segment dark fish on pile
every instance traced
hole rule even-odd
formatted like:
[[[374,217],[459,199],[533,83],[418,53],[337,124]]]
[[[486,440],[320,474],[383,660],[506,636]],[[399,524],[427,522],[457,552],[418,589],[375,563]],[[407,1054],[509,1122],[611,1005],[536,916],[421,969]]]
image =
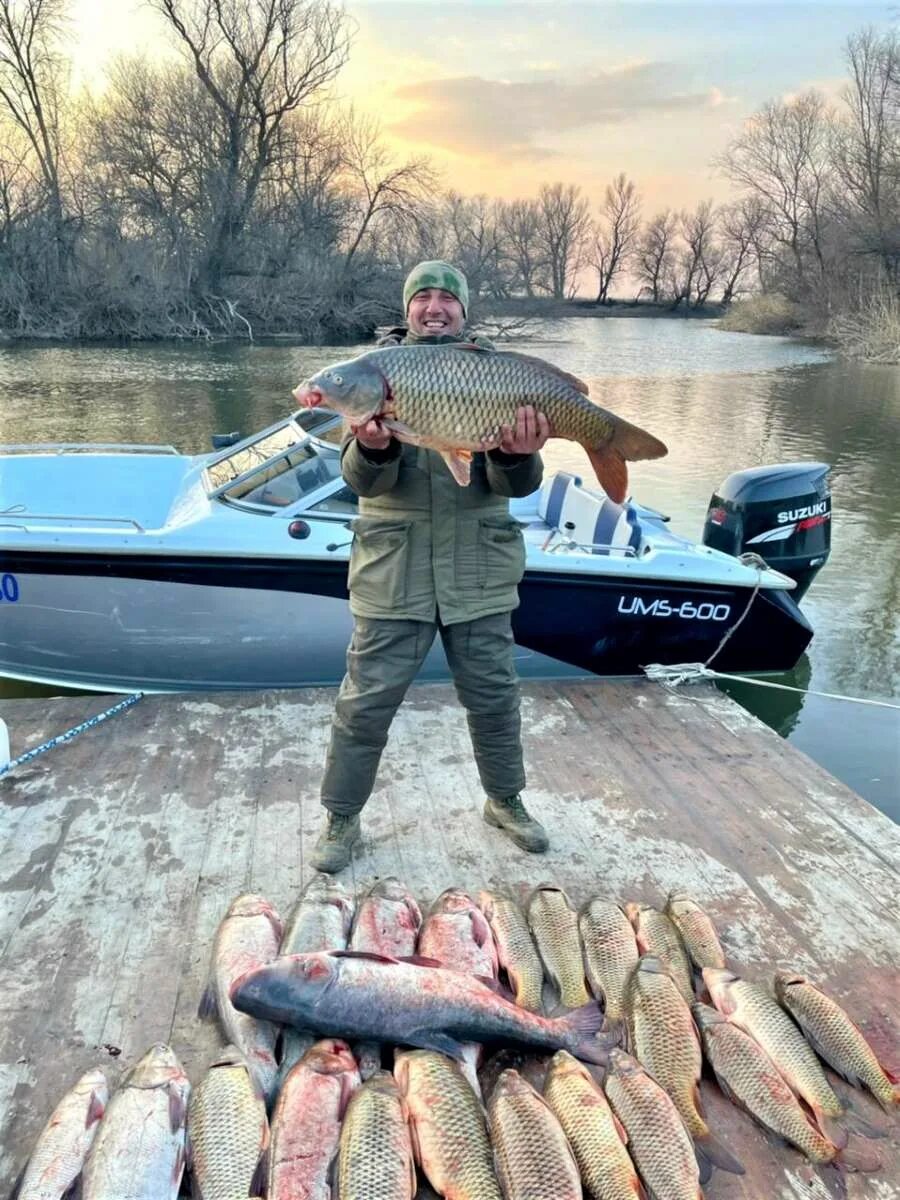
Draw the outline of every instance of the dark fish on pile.
[[[698,1165],[691,1140],[671,1099],[664,1090],[635,1059],[619,1050],[611,1050],[610,1066],[605,1082],[605,1091],[614,1112],[626,1131],[631,1154],[643,1181],[654,1200],[702,1200]]]
[[[353,899],[340,882],[325,874],[316,874],[306,886],[285,927],[279,951],[282,955],[344,949],[347,945],[354,909]],[[289,1027],[282,1032],[281,1054],[275,1090],[280,1088],[293,1065],[300,1060],[315,1040],[314,1036]]]
[[[737,977],[732,972],[704,968],[703,978],[715,1006],[721,1014],[753,1037],[768,1054],[790,1087],[808,1104],[821,1131],[840,1149],[847,1145],[849,1129],[871,1134],[871,1127],[847,1110],[831,1087],[817,1057],[797,1026],[763,986]]]
[[[505,1071],[492,1094],[489,1106],[490,1126],[497,1170],[506,1200],[582,1200],[582,1190],[579,1169],[562,1128],[549,1104],[523,1079],[514,1071]]]
[[[515,900],[501,892],[483,891],[479,895],[479,906],[491,925],[498,952],[499,965],[503,968],[515,993],[516,1004],[536,1014],[542,1012],[543,967],[524,914]]]
[[[289,957],[249,972],[232,986],[232,1000],[239,1010],[261,1018],[316,1029],[325,1035],[369,1038],[443,1052],[459,1060],[463,1043],[501,1041],[570,1051],[578,1057],[601,1064],[606,1058],[604,1041],[595,1035],[602,1025],[602,1013],[594,1003],[561,1018],[548,1019],[519,1008],[479,980],[425,961],[405,962],[374,956],[342,952]]]
[[[496,947],[489,923],[472,898],[463,889],[451,888],[444,891],[431,906],[420,931],[418,941],[418,954],[442,963],[449,968],[487,979],[496,979],[498,964]],[[464,1049],[463,1066],[466,1076],[476,1093],[481,1095],[477,1072],[482,1055],[482,1047],[476,1043],[468,1043]]]
[[[496,1177],[490,1142],[481,1105],[458,1065],[447,1057],[430,1051],[417,1050],[397,1053],[394,1075],[408,1108],[410,1128],[415,1156],[423,1172],[438,1194],[451,1200],[503,1200]]]
[[[576,912],[571,907],[566,894],[562,889],[546,883],[534,889],[528,901],[527,918],[547,974],[556,987],[561,1004],[568,1009],[578,1008],[589,1002],[590,996],[585,985],[585,973]]]
[[[243,893],[233,901],[215,936],[208,984],[200,1004],[199,1015],[205,1020],[217,1015],[227,1041],[240,1051],[260,1089],[267,1098],[273,1094],[277,1070],[274,1050],[278,1031],[271,1024],[259,1022],[236,1010],[229,999],[229,990],[234,980],[252,968],[265,964],[277,957],[282,934],[282,925],[276,910],[263,896]]]
[[[703,1182],[710,1176],[712,1164],[735,1174],[744,1174],[743,1165],[711,1134],[700,1105],[699,1085],[702,1066],[702,1048],[691,1010],[681,995],[670,972],[658,957],[644,955],[639,961],[629,981],[628,998],[631,1047],[635,1056],[671,1097],[694,1143]]]
[[[85,1073],[60,1100],[35,1143],[16,1194],[17,1200],[62,1200],[81,1172],[107,1105],[109,1090],[105,1075],[97,1068]]]
[[[606,1021],[611,1026],[624,1023],[626,1018],[626,991],[629,978],[638,960],[639,954],[633,928],[622,908],[610,901],[595,897],[585,905],[579,916],[579,929],[583,943],[586,974],[595,996],[603,1002]]]
[[[706,967],[721,969],[725,968],[725,956],[714,924],[711,919],[698,903],[685,893],[674,891],[669,895],[665,909],[665,913],[675,925],[692,960],[698,969]]]
[[[337,1178],[336,1200],[413,1200],[416,1190],[416,1174],[405,1103],[391,1074],[378,1072],[356,1090],[350,1101],[341,1130]]]
[[[292,393],[300,404],[310,407],[323,405],[357,424],[378,416],[397,439],[439,451],[459,484],[468,485],[471,452],[499,446],[502,426],[514,426],[518,407],[532,405],[547,416],[552,436],[577,441],[585,448],[600,483],[615,502],[623,502],[627,493],[627,461],[658,458],[668,453],[664,444],[650,434],[596,405],[587,395],[588,388],[581,380],[538,358],[517,353],[492,351],[469,344],[398,346],[371,351],[349,361],[320,370]]]
[[[487,1103],[499,1079],[505,1070],[514,1070],[531,1084],[538,1092],[543,1093],[545,1082],[551,1059],[549,1054],[526,1049],[505,1047],[496,1051],[487,1058],[479,1071],[479,1081],[483,1100]]]
[[[269,1129],[264,1101],[239,1051],[230,1045],[220,1053],[192,1094],[188,1112],[188,1141],[195,1194],[202,1198],[262,1195],[265,1178],[265,1155],[269,1142]]]
[[[125,1074],[111,1099],[86,1161],[81,1184],[81,1200],[174,1200],[178,1195],[185,1162],[185,1126],[190,1084],[173,1051],[167,1046],[156,1044]]]
[[[352,1096],[360,1082],[357,1064],[346,1043],[330,1039],[317,1042],[290,1072],[280,1092],[272,1119],[272,1136],[269,1159],[267,1200],[332,1200],[332,1183],[342,1121]]]
[[[627,1136],[621,1124],[614,1116],[604,1093],[588,1069],[565,1051],[558,1051],[551,1062],[544,1088],[544,1096],[556,1115],[571,1146],[585,1187],[594,1200],[633,1200],[644,1195],[636,1170],[626,1148]]]
[[[660,958],[669,967],[683,997],[690,1005],[695,997],[692,968],[688,954],[677,927],[667,915],[649,905],[630,902],[625,907],[626,914],[632,922],[640,955],[649,954]]]
[[[705,1004],[694,1002],[693,1011],[702,1036],[705,1053],[723,1092],[761,1125],[793,1145],[814,1164],[833,1164],[847,1170],[876,1170],[881,1162],[869,1149],[840,1150],[811,1123],[796,1096],[766,1052],[753,1037]]]
[[[778,999],[800,1025],[813,1048],[835,1071],[853,1085],[867,1088],[887,1112],[900,1103],[900,1079],[883,1066],[860,1030],[839,1005],[802,975],[781,972],[775,975],[775,989]]]

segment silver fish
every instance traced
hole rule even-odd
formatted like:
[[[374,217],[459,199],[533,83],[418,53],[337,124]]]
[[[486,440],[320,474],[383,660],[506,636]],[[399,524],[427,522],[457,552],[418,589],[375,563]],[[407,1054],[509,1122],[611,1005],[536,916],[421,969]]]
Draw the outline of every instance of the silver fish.
[[[109,1090],[105,1075],[97,1068],[85,1073],[61,1099],[38,1138],[28,1162],[17,1195],[17,1200],[61,1200],[80,1174],[108,1102]]]

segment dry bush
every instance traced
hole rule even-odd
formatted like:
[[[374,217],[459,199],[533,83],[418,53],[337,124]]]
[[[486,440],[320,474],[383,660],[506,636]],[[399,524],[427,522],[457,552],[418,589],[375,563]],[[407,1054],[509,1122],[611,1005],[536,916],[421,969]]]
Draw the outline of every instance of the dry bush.
[[[801,308],[778,292],[764,295],[757,295],[734,303],[720,322],[720,328],[732,332],[778,335],[787,335],[801,328],[804,323]]]
[[[829,327],[829,335],[835,340],[842,355],[848,358],[888,364],[900,364],[900,298],[885,285],[873,295],[869,296],[855,311],[839,314],[832,318]]]

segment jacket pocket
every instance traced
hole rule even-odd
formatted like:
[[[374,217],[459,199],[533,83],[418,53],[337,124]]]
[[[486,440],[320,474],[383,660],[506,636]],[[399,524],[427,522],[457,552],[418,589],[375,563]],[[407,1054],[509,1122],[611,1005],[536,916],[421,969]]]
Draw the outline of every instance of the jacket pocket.
[[[479,587],[491,590],[517,586],[524,573],[526,558],[524,539],[519,523],[511,518],[487,518],[479,521],[478,558]]]
[[[406,601],[409,563],[409,537],[411,522],[372,517],[358,517],[351,524],[354,536],[350,557],[348,584],[351,593],[363,603],[382,610],[402,608]]]

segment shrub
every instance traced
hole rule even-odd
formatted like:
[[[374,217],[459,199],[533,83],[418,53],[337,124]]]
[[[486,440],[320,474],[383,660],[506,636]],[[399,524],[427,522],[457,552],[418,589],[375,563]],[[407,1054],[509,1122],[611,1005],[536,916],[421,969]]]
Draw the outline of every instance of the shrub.
[[[804,322],[800,307],[779,293],[757,295],[734,303],[720,322],[720,328],[734,332],[777,335],[789,334],[801,328]]]
[[[835,340],[842,355],[849,358],[888,364],[900,364],[900,296],[886,285],[865,299],[855,311],[838,314],[833,317],[829,325],[829,335]]]

